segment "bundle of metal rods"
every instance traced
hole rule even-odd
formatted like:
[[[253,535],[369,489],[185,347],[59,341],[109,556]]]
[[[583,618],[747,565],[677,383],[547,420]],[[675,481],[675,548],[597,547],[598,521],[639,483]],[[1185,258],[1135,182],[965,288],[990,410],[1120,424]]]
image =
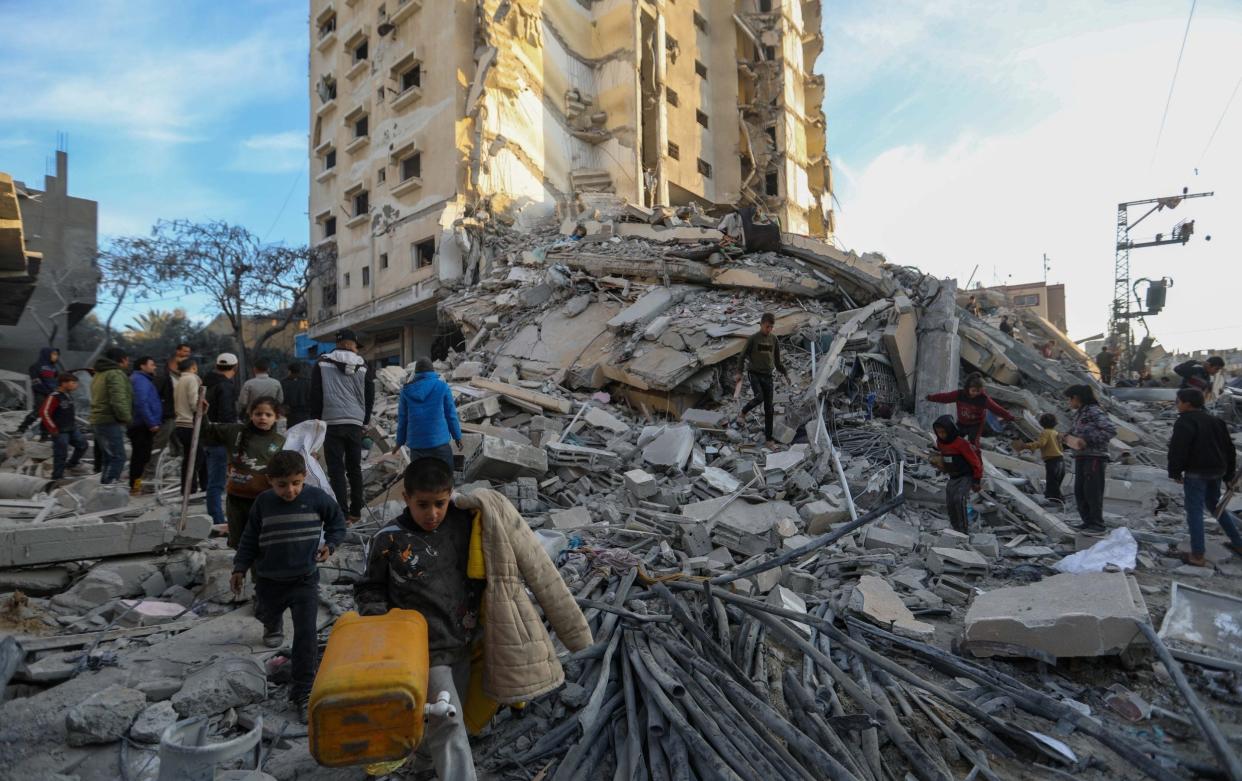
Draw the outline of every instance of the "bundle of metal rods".
[[[704,581],[654,580],[647,589],[637,582],[638,566],[617,574],[596,570],[577,593],[595,634],[594,646],[563,658],[575,697],[546,697],[532,704],[523,719],[506,713],[478,743],[479,764],[497,777],[565,781],[612,778],[617,781],[780,779],[875,781],[909,778],[944,781],[962,776],[995,781],[1036,767],[1041,777],[1066,778],[1094,763],[1112,766],[1124,760],[1138,776],[1170,780],[1182,777],[1177,767],[1218,778],[1220,773],[1082,714],[1060,700],[1024,684],[1004,672],[848,618],[840,620],[827,600],[802,613],[745,597]],[[1044,734],[1065,734],[1067,725],[1076,740],[1089,741],[1076,755]],[[976,684],[970,692],[931,680],[935,670]]]

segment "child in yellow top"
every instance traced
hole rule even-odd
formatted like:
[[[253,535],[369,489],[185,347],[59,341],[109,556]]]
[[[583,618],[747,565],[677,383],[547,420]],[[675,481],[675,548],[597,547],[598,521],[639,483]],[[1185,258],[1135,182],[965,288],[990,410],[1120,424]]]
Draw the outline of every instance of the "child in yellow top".
[[[1039,417],[1039,422],[1043,429],[1040,435],[1036,440],[1029,442],[1014,441],[1013,445],[1016,451],[1039,450],[1045,464],[1046,476],[1045,497],[1050,500],[1060,502],[1065,500],[1060,492],[1065,473],[1063,453],[1058,432],[1056,430],[1057,420],[1054,414],[1046,413]]]

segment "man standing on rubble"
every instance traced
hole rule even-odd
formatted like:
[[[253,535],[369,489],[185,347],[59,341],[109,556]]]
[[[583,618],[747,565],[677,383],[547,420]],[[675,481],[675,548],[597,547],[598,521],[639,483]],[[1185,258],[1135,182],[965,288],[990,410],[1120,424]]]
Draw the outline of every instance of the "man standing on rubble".
[[[1102,384],[1107,385],[1112,384],[1112,372],[1115,361],[1115,357],[1110,347],[1105,345],[1096,357],[1096,362],[1100,372],[1100,379]]]
[[[1107,530],[1103,520],[1103,509],[1105,486],[1105,469],[1109,459],[1109,443],[1117,431],[1109,416],[1100,406],[1092,388],[1087,385],[1073,385],[1065,391],[1071,410],[1076,413],[1070,432],[1063,436],[1063,443],[1075,452],[1075,498],[1077,510],[1082,521],[1081,530],[1088,533],[1102,533]]]
[[[223,353],[218,356],[214,371],[207,374],[203,381],[206,392],[205,399],[209,405],[206,419],[213,423],[229,424],[237,422],[236,405],[238,393],[235,382],[238,360],[233,353]],[[203,446],[206,464],[206,496],[208,512],[215,524],[226,524],[223,502],[227,471],[228,448],[224,446]]]
[[[408,447],[411,462],[424,457],[439,458],[452,469],[454,462],[450,439],[461,448],[462,433],[452,391],[444,380],[437,375],[430,360],[426,358],[416,360],[414,379],[402,388],[399,400],[396,445]]]
[[[60,354],[58,350],[52,347],[43,347],[40,351],[38,360],[27,369],[31,380],[31,391],[33,395],[33,406],[30,412],[18,427],[17,433],[21,436],[39,417],[41,408],[48,397],[58,390],[58,378],[64,371],[59,361]]]
[[[284,400],[283,388],[280,382],[269,375],[270,363],[267,359],[260,358],[253,361],[254,376],[243,384],[237,403],[237,410],[239,415],[246,415],[252,403],[261,398],[272,398],[283,404]]]
[[[176,422],[174,390],[176,381],[180,378],[179,364],[193,355],[191,345],[184,343],[178,343],[173,354],[169,356],[166,362],[156,373],[154,382],[159,395],[163,416],[160,429],[155,438],[153,449],[158,450],[167,447],[169,441],[174,437]]]
[[[761,403],[764,409],[764,429],[766,445],[770,448],[775,447],[773,434],[774,414],[774,397],[773,370],[777,370],[788,381],[788,374],[781,360],[778,340],[774,334],[775,316],[769,312],[762,314],[759,331],[749,337],[741,357],[743,369],[749,363],[748,373],[754,398],[742,408],[738,416],[738,424],[744,427],[746,415]]]
[[[95,371],[91,387],[91,420],[102,461],[100,482],[104,485],[114,483],[120,478],[125,466],[125,431],[133,416],[133,397],[131,383],[125,371],[129,364],[129,357],[123,349],[114,347],[105,351],[104,356],[97,360],[94,367]]]
[[[155,434],[160,430],[163,419],[163,409],[154,380],[156,365],[154,358],[142,355],[137,361],[131,379],[133,398],[133,421],[127,432],[131,443],[131,455],[129,473],[130,495],[135,496],[141,495],[143,478],[146,468],[150,461]]]
[[[324,451],[330,484],[349,525],[360,520],[364,500],[361,464],[363,432],[370,420],[375,396],[374,379],[358,349],[356,334],[352,330],[343,329],[335,335],[335,349],[317,359],[311,381],[310,408],[312,417],[327,423]]]
[[[1203,392],[1206,401],[1211,401],[1216,376],[1224,367],[1224,360],[1219,356],[1211,356],[1204,361],[1189,360],[1178,365],[1173,370],[1181,379],[1180,389],[1193,388]]]
[[[308,380],[302,376],[303,365],[299,362],[295,361],[288,366],[286,379],[280,381],[285,409],[287,428],[291,428],[302,422],[311,418],[309,407],[310,390]]]
[[[1177,417],[1168,448],[1167,470],[1170,478],[1183,485],[1191,551],[1181,557],[1189,564],[1202,567],[1207,565],[1205,554],[1204,509],[1215,515],[1220,496],[1221,480],[1227,484],[1235,478],[1237,467],[1236,450],[1225,422],[1204,410],[1204,394],[1196,388],[1182,388],[1177,393]],[[1231,542],[1225,547],[1242,557],[1242,535],[1237,518],[1225,509],[1216,520]]]

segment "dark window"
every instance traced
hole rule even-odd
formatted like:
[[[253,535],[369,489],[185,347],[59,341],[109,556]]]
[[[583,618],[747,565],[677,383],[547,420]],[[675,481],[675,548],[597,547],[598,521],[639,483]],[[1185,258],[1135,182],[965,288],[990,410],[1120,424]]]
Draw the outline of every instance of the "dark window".
[[[337,85],[335,79],[324,79],[321,83],[323,87],[320,94],[324,104],[333,100],[337,97]]]
[[[700,110],[696,110],[696,119],[699,124],[705,128],[709,128],[709,121],[708,117],[704,112]]]
[[[370,271],[369,266],[364,266],[361,271],[361,284],[364,286],[369,286],[370,282]]]
[[[412,178],[421,177],[421,153],[415,153],[403,159],[400,164],[401,174],[400,181],[405,182]]]
[[[712,178],[712,166],[708,163],[700,158],[697,161],[697,168],[699,173],[706,178]]]
[[[351,275],[349,272],[345,272],[343,276],[343,287],[347,288],[351,286]]]
[[[763,46],[764,58],[768,61],[775,61],[777,58],[777,52],[776,47],[766,45]]]
[[[765,177],[765,193],[770,196],[775,196],[779,195],[779,173],[772,171],[774,172],[768,172]]]
[[[777,133],[775,125],[765,128],[765,132],[773,144],[776,145],[777,141]]]
[[[379,261],[380,269],[385,269],[389,266],[387,253],[381,253],[379,257]]]
[[[319,36],[321,39],[327,36],[336,30],[336,17],[335,14],[327,18],[319,25],[318,32]]]
[[[402,92],[408,91],[409,89],[416,88],[421,86],[421,66],[416,64],[401,74],[401,86]]]
[[[697,12],[693,12],[693,20],[694,26],[702,32],[707,33],[708,31],[708,24],[705,18]]]
[[[363,61],[368,58],[368,42],[365,40],[356,45],[353,50],[353,59],[355,63]]]
[[[1015,295],[1012,300],[1014,306],[1028,307],[1035,306],[1039,306],[1040,302],[1040,294],[1026,294],[1024,295]]]
[[[772,8],[771,0],[759,0],[759,11],[764,13],[771,12]]]
[[[666,49],[666,53],[668,60],[675,65],[679,52],[679,47],[677,41],[670,36],[666,36],[665,43]]]
[[[327,217],[323,222],[324,237],[327,238],[336,235],[337,229],[337,222],[335,217]]]
[[[700,61],[695,60],[695,71],[698,76],[705,80],[708,78],[708,70],[706,65]]]
[[[324,156],[324,170],[329,170],[335,167],[336,163],[336,149],[329,149]]]
[[[366,137],[369,133],[369,120],[368,116],[364,115],[354,121],[354,134],[355,138],[359,138]]]
[[[354,217],[367,214],[369,207],[369,195],[368,191],[364,190],[353,195],[353,199]]]
[[[377,183],[384,183],[386,180],[386,167],[380,167],[377,171]]]
[[[679,96],[672,88],[666,88],[666,94],[667,100],[670,105],[675,107],[679,106]]]
[[[416,243],[411,246],[415,270],[416,269],[427,267],[432,265],[435,255],[435,240],[433,238]]]
[[[667,149],[667,153],[669,157],[675,160],[679,160],[679,149],[678,145],[672,142],[668,142]]]

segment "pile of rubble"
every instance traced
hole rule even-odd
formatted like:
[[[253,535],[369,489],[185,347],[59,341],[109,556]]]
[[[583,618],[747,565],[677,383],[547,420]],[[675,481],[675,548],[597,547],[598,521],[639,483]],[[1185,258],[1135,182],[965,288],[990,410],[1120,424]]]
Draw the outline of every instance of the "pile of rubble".
[[[1175,415],[1168,401],[1108,398],[1090,358],[1048,322],[998,303],[994,316],[974,317],[952,283],[801,237],[711,220],[693,211],[646,210],[601,199],[557,230],[520,234],[491,225],[472,233],[476,279],[441,302],[441,325],[457,347],[436,367],[454,388],[464,432],[462,491],[485,485],[506,493],[535,529],[589,618],[596,644],[564,658],[566,686],[518,711],[504,710],[475,741],[477,764],[489,778],[757,778],[852,779],[1236,777],[1242,671],[1242,564],[1210,536],[1211,568],[1184,567],[1173,552],[1186,546],[1180,487],[1164,476],[1164,447]],[[265,771],[278,779],[339,778],[308,758],[302,728],[281,705],[288,655],[262,648],[260,627],[226,590],[230,553],[193,510],[183,529],[168,494],[112,509],[89,477],[49,495],[0,500],[0,630],[0,680],[9,681],[0,720],[0,777],[154,778],[160,728],[182,717],[204,715],[212,742],[262,735]],[[929,422],[947,410],[923,397],[957,387],[962,369],[984,373],[990,395],[1015,415],[1018,432],[1034,439],[1044,412],[1069,425],[1062,392],[1069,384],[1093,383],[1117,428],[1106,490],[1107,538],[1077,535],[1073,510],[1042,499],[1043,465],[1016,454],[1009,436],[984,437],[985,478],[968,535],[948,528],[941,477],[929,459]],[[390,438],[406,369],[384,368],[367,460],[369,511],[324,569],[322,637],[350,603],[368,536],[399,509],[392,485],[406,462]],[[739,353],[764,312],[773,311],[791,381],[777,387],[776,449],[765,448],[757,415],[740,424]],[[39,477],[37,455],[26,452],[5,461]],[[1001,313],[1018,325],[1013,337],[997,329]],[[88,529],[112,530],[107,549]],[[1051,360],[1037,350],[1050,339],[1058,349]]]

